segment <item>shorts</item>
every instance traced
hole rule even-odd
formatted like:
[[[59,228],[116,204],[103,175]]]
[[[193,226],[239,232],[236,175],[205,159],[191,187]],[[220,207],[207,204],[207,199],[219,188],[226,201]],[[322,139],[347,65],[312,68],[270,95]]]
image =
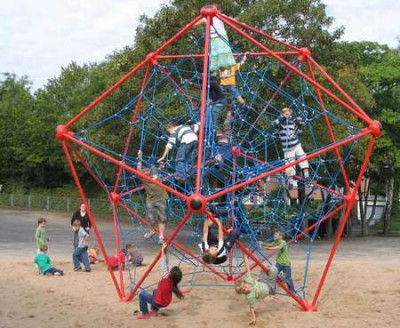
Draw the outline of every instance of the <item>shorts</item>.
[[[228,93],[234,98],[236,98],[240,96],[240,93],[238,91],[236,86],[234,85],[230,85],[226,86],[221,86],[221,88],[224,93]]]
[[[166,223],[167,221],[167,215],[166,200],[159,200],[161,201],[150,202],[146,202],[148,219],[151,224],[156,223]]]

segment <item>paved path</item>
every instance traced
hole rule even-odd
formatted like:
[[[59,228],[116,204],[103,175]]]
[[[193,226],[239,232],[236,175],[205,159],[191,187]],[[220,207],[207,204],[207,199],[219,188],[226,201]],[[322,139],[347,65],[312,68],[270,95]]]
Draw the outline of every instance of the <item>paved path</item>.
[[[47,231],[51,242],[49,245],[51,257],[55,259],[70,259],[72,251],[72,239],[73,237],[70,225],[70,220],[72,213],[48,212],[37,212],[6,209],[0,209],[0,259],[6,259],[23,260],[32,259],[35,254],[34,232],[37,226],[37,218],[44,216],[48,221]],[[355,261],[360,260],[364,261],[369,260],[379,262],[395,262],[400,263],[400,238],[367,237],[369,238],[346,238],[341,241],[335,261],[347,260]],[[105,245],[107,249],[112,251],[114,247],[113,226],[111,222],[100,222],[99,227]],[[316,241],[313,247],[313,258],[317,260],[325,261],[332,246],[332,241]],[[303,258],[308,250],[308,246],[299,242],[291,247],[292,258]],[[143,242],[143,238],[140,238],[142,251],[148,252],[157,249],[150,243]],[[136,232],[129,237],[133,240],[138,237]],[[97,244],[94,235],[91,236],[92,244]]]

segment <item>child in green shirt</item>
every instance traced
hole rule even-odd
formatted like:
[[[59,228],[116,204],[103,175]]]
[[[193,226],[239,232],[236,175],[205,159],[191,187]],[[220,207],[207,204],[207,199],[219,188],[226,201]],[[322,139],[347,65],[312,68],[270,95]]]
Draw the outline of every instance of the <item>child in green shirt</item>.
[[[40,251],[36,256],[34,260],[34,262],[39,268],[42,274],[48,276],[53,275],[60,276],[64,275],[63,271],[58,269],[57,269],[51,265],[51,261],[47,253],[48,248],[47,245],[41,245],[40,247]]]
[[[38,226],[35,233],[35,237],[37,253],[38,255],[40,252],[40,247],[50,241],[47,237],[47,233],[45,228],[47,223],[47,220],[44,218],[39,218],[38,221]]]
[[[242,279],[237,280],[235,283],[235,289],[238,294],[242,294],[245,296],[245,300],[248,305],[250,309],[251,319],[248,323],[253,326],[256,322],[255,308],[258,301],[265,298],[269,295],[274,295],[276,292],[276,278],[278,273],[275,267],[271,267],[267,275],[263,270],[259,275],[258,279],[250,272],[250,268],[247,256],[244,256],[244,260],[247,272],[246,276]]]
[[[269,244],[264,244],[265,250],[278,250],[276,263],[276,267],[278,271],[278,273],[283,271],[285,277],[286,283],[289,289],[292,293],[296,294],[296,292],[292,279],[291,266],[291,262],[287,243],[283,238],[282,232],[278,230],[274,233],[274,237],[275,241]]]

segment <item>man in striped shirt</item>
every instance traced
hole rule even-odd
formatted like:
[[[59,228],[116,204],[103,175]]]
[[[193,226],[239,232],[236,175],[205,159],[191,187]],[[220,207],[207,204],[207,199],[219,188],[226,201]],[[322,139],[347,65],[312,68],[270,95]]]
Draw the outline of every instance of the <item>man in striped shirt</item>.
[[[175,179],[178,181],[185,181],[189,173],[190,169],[188,162],[192,163],[194,157],[193,155],[197,145],[198,141],[197,132],[199,131],[200,123],[197,123],[193,125],[179,125],[173,122],[168,124],[167,131],[169,134],[168,142],[161,157],[159,158],[158,162],[163,162],[167,156],[170,151],[174,146],[178,144],[177,152],[175,158],[175,166],[176,174]]]
[[[293,161],[306,155],[298,138],[298,134],[302,132],[305,123],[303,121],[301,117],[293,118],[293,113],[292,109],[288,108],[282,108],[280,117],[274,121],[273,120],[272,126],[279,130],[279,135],[283,148],[284,153],[284,157],[287,163],[293,162]],[[293,177],[295,174],[295,168],[292,166],[286,169],[286,173],[289,179],[289,189],[297,188],[297,181]],[[299,165],[303,172],[304,177],[307,178],[309,177],[309,164],[307,160],[299,163]]]

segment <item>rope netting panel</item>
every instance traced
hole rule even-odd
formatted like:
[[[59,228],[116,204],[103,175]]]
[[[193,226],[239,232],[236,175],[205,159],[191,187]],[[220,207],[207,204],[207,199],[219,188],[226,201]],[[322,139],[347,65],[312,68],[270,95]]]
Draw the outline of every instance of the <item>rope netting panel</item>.
[[[195,20],[158,50],[137,66],[118,84],[83,111],[81,115],[67,124],[67,128],[74,127],[73,136],[68,135],[69,149],[104,191],[111,204],[116,230],[116,246],[130,242],[140,249],[157,244],[157,235],[148,240],[142,236],[150,229],[143,179],[159,185],[170,193],[167,203],[169,253],[176,263],[191,268],[187,274],[189,286],[208,284],[203,281],[196,283],[197,276],[204,273],[216,274],[223,282],[235,281],[246,273],[242,253],[250,255],[252,269],[259,268],[265,271],[274,263],[274,253],[266,253],[261,244],[273,242],[273,233],[277,228],[285,235],[290,247],[295,247],[296,294],[287,293],[300,304],[306,295],[314,244],[326,228],[325,223],[341,213],[346,214],[340,223],[347,221],[346,206],[355,196],[362,170],[355,176],[351,176],[354,168],[351,163],[355,153],[366,152],[367,163],[373,138],[369,145],[362,138],[373,133],[365,127],[372,122],[365,114],[322,69],[306,51],[285,43],[221,14],[216,16],[223,21],[231,39],[220,38],[231,49],[235,62],[242,64],[234,75],[238,95],[226,90],[216,97],[215,93],[219,86],[221,72],[205,69],[205,63],[210,64],[210,53],[205,52],[211,40],[205,29],[192,30]],[[210,206],[214,207],[225,229],[233,228],[240,232],[240,242],[230,250],[227,262],[221,265],[208,265],[202,261],[200,247],[203,223],[209,215]],[[177,180],[177,153],[179,144],[172,149],[163,163],[158,163],[169,138],[166,128],[171,123],[191,127],[199,123],[197,148],[186,157],[187,177]],[[298,137],[306,153],[301,156],[285,156],[277,124],[282,116],[282,108],[291,108],[293,118],[302,124]],[[119,296],[130,300],[141,288],[148,288],[143,283],[157,261],[158,256],[140,278],[136,266],[127,267],[129,283]],[[190,195],[201,195],[207,203],[205,211],[195,214],[188,202]],[[154,167],[158,169],[159,180],[154,182],[147,170]],[[350,180],[355,180],[356,189],[350,189]],[[138,150],[143,153],[142,159],[138,157]]]

